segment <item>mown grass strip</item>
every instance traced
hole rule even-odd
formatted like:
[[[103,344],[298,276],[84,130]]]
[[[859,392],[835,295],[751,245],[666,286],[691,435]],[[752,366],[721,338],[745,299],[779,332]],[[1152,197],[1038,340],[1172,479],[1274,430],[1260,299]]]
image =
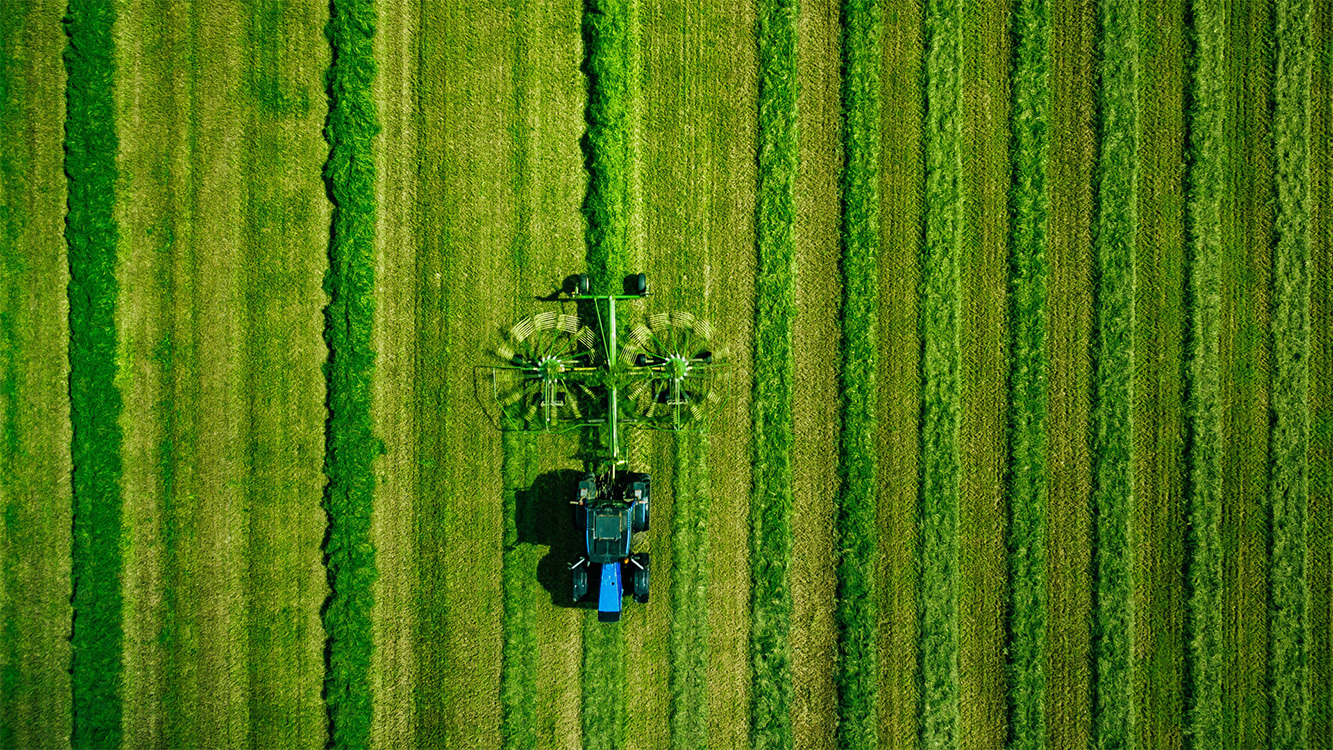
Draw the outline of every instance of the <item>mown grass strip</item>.
[[[923,373],[920,524],[922,531],[921,556],[921,744],[933,748],[956,748],[959,737],[959,695],[957,583],[960,474],[959,441],[960,418],[960,261],[962,238],[961,23],[963,10],[958,0],[932,0],[926,4],[926,118],[925,123],[926,217],[922,296]]]
[[[1132,405],[1134,292],[1135,288],[1134,256],[1137,222],[1138,95],[1138,1],[1103,3],[1100,9],[1099,69],[1100,151],[1095,179],[1097,208],[1094,230],[1096,322],[1094,352],[1095,363],[1093,419],[1094,597],[1093,745],[1102,750],[1132,747],[1134,734],[1133,677],[1133,551],[1131,545],[1131,519],[1133,514]]]
[[[65,53],[67,80],[65,163],[69,189],[66,228],[70,273],[69,290],[71,441],[73,500],[72,577],[74,620],[71,636],[73,712],[72,743],[75,747],[118,748],[121,738],[122,600],[120,587],[121,455],[122,434],[118,421],[123,403],[114,383],[117,371],[115,313],[118,288],[115,277],[118,231],[114,215],[117,139],[113,93],[115,8],[110,0],[72,3],[64,23],[70,41]]]
[[[878,456],[877,429],[879,204],[881,16],[878,0],[849,0],[842,5],[843,82],[842,86],[844,165],[841,182],[843,307],[842,314],[842,430],[840,436],[840,488],[837,510],[837,590],[835,618],[838,631],[838,654],[834,676],[838,697],[837,745],[841,748],[869,750],[878,747],[878,605],[875,568],[878,562],[877,499]]]
[[[709,547],[710,479],[707,462],[710,440],[705,432],[688,432],[678,434],[676,443],[674,515],[672,521],[672,561],[671,586],[672,608],[670,642],[671,664],[671,709],[670,726],[672,747],[682,750],[694,750],[708,746],[708,603]]]
[[[1308,387],[1310,279],[1309,272],[1311,212],[1310,199],[1310,0],[1279,0],[1276,10],[1277,58],[1273,120],[1276,167],[1277,210],[1274,261],[1275,309],[1273,319],[1274,360],[1270,444],[1271,467],[1270,660],[1270,737],[1274,750],[1307,747],[1310,693],[1307,654],[1308,625],[1306,564],[1309,425]]]
[[[516,750],[537,747],[537,688],[536,684],[538,648],[536,640],[534,610],[536,599],[533,591],[531,551],[520,545],[518,495],[531,486],[535,477],[533,467],[533,437],[526,433],[507,431],[502,434],[502,467],[504,522],[502,557],[503,627],[501,687],[501,735],[503,748]]]
[[[1009,381],[1010,415],[1009,502],[1011,510],[1009,548],[1011,595],[1009,661],[1010,748],[1035,750],[1045,746],[1046,646],[1046,425],[1047,353],[1046,349],[1047,237],[1050,198],[1047,169],[1051,104],[1050,75],[1050,12],[1048,0],[1022,0],[1015,9],[1016,44],[1013,80],[1013,176],[1010,278],[1012,345]]]
[[[1189,481],[1188,485],[1187,566],[1188,607],[1186,625],[1187,733],[1194,748],[1222,747],[1224,737],[1222,695],[1222,556],[1221,547],[1222,415],[1220,399],[1221,219],[1225,149],[1224,139],[1226,25],[1223,5],[1217,0],[1198,0],[1194,5],[1196,43],[1193,64],[1193,107],[1189,113],[1191,158],[1187,201],[1190,340],[1187,401]]]
[[[759,142],[756,220],[757,252],[754,342],[754,384],[752,408],[754,444],[751,513],[751,620],[752,710],[751,743],[756,750],[791,747],[792,739],[790,710],[793,702],[789,634],[792,604],[788,578],[792,545],[793,343],[795,249],[795,182],[798,170],[796,25],[798,0],[762,0],[758,7],[759,106],[758,136]]]
[[[368,746],[372,712],[370,665],[373,647],[371,614],[376,567],[370,532],[374,486],[373,459],[380,449],[371,429],[374,295],[375,179],[374,141],[379,129],[373,93],[375,66],[372,54],[377,12],[371,0],[333,0],[328,31],[333,53],[328,79],[330,101],[325,133],[331,147],[324,174],[333,207],[333,229],[329,249],[331,271],[328,279],[329,303],[325,311],[325,338],[330,352],[326,369],[329,415],[325,469],[328,480],[324,500],[329,526],[324,552],[331,594],[322,616],[328,640],[325,686],[332,748],[359,748]]]

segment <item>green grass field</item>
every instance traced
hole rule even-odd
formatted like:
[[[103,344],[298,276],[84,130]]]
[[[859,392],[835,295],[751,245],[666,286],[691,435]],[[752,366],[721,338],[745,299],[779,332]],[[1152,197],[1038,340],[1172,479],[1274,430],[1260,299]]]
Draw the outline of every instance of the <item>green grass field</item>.
[[[409,3],[398,0],[0,2],[0,747],[935,748],[1333,748],[1333,8],[1326,2],[1229,3],[1212,0],[824,0],[686,4],[664,0]],[[574,303],[536,302],[581,271],[607,291],[642,269],[653,294],[622,307],[623,321],[680,308],[709,321],[728,376],[707,433],[631,432],[625,443],[634,467],[653,472],[652,598],[609,626],[570,601],[566,567],[580,551],[565,501],[599,435],[500,432],[478,374],[515,320],[545,308],[578,313]]]

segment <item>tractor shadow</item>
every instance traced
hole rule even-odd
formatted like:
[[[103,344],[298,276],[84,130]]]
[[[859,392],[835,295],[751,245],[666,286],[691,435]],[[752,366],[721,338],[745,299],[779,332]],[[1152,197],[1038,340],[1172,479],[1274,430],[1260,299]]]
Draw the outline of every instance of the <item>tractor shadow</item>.
[[[537,574],[538,583],[549,593],[553,606],[581,609],[595,608],[595,601],[576,602],[572,600],[570,565],[586,552],[583,533],[574,526],[572,506],[568,502],[576,496],[578,482],[584,472],[573,470],[556,470],[539,475],[531,486],[516,493],[516,527],[519,544],[530,544],[549,547],[548,552],[538,563]]]

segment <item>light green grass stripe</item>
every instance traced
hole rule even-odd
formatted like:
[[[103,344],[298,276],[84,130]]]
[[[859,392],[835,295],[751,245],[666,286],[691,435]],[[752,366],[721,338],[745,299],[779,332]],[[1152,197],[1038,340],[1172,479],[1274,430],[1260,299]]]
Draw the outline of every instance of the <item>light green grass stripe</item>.
[[[1220,532],[1221,506],[1222,411],[1220,401],[1221,209],[1226,156],[1224,144],[1226,22],[1224,5],[1218,0],[1198,0],[1194,5],[1196,43],[1192,87],[1195,102],[1189,114],[1191,159],[1187,200],[1189,301],[1191,318],[1188,382],[1189,476],[1187,561],[1186,666],[1190,690],[1186,696],[1187,732],[1194,748],[1215,748],[1223,745],[1222,561]]]
[[[1100,7],[1099,72],[1100,151],[1096,174],[1097,208],[1094,231],[1096,315],[1094,428],[1093,445],[1094,479],[1094,611],[1093,744],[1100,750],[1132,747],[1134,735],[1133,678],[1133,550],[1131,544],[1131,520],[1133,515],[1132,406],[1133,347],[1138,141],[1138,1],[1103,0]]]
[[[698,750],[708,746],[708,615],[709,535],[707,523],[711,504],[708,462],[710,440],[706,432],[678,433],[676,443],[674,515],[672,521],[672,566],[671,581],[672,615],[670,639],[671,667],[671,709],[670,726],[672,747],[681,750]]]
[[[380,448],[370,428],[374,353],[371,335],[374,312],[375,160],[374,141],[379,129],[373,93],[375,66],[372,54],[377,11],[372,0],[333,0],[328,31],[334,55],[329,76],[330,106],[326,131],[331,150],[324,174],[333,204],[333,232],[330,245],[329,304],[325,312],[325,334],[330,353],[327,368],[329,416],[325,469],[328,479],[324,500],[330,523],[325,550],[331,594],[322,619],[329,642],[325,685],[330,721],[330,744],[334,749],[367,747],[372,716],[370,664],[373,647],[371,612],[376,568],[370,533],[374,487],[373,460]]]
[[[1275,307],[1273,319],[1274,366],[1272,391],[1273,417],[1270,438],[1272,469],[1270,489],[1271,516],[1270,611],[1270,737],[1274,750],[1305,748],[1307,744],[1310,700],[1307,655],[1308,621],[1305,564],[1307,534],[1309,417],[1308,413],[1310,200],[1310,0],[1279,0],[1276,11],[1277,64],[1275,85],[1274,140],[1276,156],[1277,217],[1274,262]]]
[[[845,161],[842,177],[842,276],[843,286],[841,387],[842,391],[841,484],[838,501],[836,625],[838,629],[838,657],[833,674],[838,695],[837,746],[851,750],[872,750],[878,746],[878,600],[876,590],[878,542],[876,493],[878,456],[877,425],[879,208],[881,13],[877,0],[846,0],[842,7],[842,43],[844,70],[842,97],[844,120],[842,133]]]
[[[762,0],[758,7],[759,107],[758,133],[759,143],[756,222],[757,252],[754,345],[754,384],[752,407],[754,444],[751,510],[751,666],[751,741],[755,750],[791,747],[792,739],[790,710],[793,704],[789,635],[792,603],[788,579],[792,542],[793,346],[795,250],[795,181],[798,169],[796,24],[798,0]]]
[[[925,12],[926,46],[926,116],[925,120],[926,222],[923,274],[921,330],[924,348],[923,366],[920,523],[921,527],[921,744],[929,748],[957,748],[959,737],[959,642],[957,600],[960,461],[959,452],[960,406],[960,261],[962,237],[961,24],[963,10],[958,0],[929,0]]]
[[[502,584],[503,594],[500,698],[502,746],[508,750],[523,750],[537,746],[537,689],[536,685],[538,648],[535,631],[536,594],[533,590],[532,571],[536,568],[531,545],[521,545],[518,524],[518,495],[531,486],[535,478],[533,435],[506,430],[502,435],[502,468],[504,519],[502,558]]]
[[[1048,0],[1020,0],[1015,13],[1016,52],[1013,79],[1013,150],[1012,237],[1010,277],[1012,344],[1009,387],[1010,413],[1009,503],[1011,510],[1009,548],[1011,595],[1009,662],[1010,749],[1037,750],[1045,745],[1046,655],[1046,400],[1047,376],[1046,328],[1047,264],[1046,253],[1049,207],[1048,166],[1050,110],[1050,21]]]
[[[121,431],[118,422],[123,402],[114,384],[116,372],[116,266],[118,230],[114,217],[117,141],[113,101],[115,9],[109,0],[72,3],[65,21],[69,42],[65,55],[67,73],[66,162],[69,189],[66,228],[70,270],[69,303],[73,510],[72,572],[74,619],[72,634],[73,747],[117,748],[121,740],[122,601],[119,577],[121,570]]]
[[[584,651],[582,688],[583,702],[583,742],[585,748],[602,748],[609,750],[625,747],[624,712],[624,630],[623,625],[600,623],[595,609],[585,612],[583,635]]]

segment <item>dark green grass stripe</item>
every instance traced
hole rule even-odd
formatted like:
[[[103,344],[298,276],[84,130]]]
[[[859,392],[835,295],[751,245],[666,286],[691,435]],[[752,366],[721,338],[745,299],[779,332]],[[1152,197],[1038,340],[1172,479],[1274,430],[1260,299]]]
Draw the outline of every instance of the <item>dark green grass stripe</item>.
[[[1310,0],[1279,0],[1276,15],[1277,64],[1275,86],[1274,141],[1277,158],[1276,184],[1277,194],[1276,245],[1274,256],[1275,312],[1273,319],[1274,366],[1272,392],[1271,455],[1270,680],[1271,697],[1270,734],[1273,749],[1306,748],[1309,710],[1307,581],[1305,572],[1308,496],[1309,415],[1308,411],[1310,200]]]
[[[932,0],[926,4],[926,123],[926,223],[923,271],[921,332],[924,348],[923,367],[920,522],[922,531],[921,562],[921,742],[926,748],[956,748],[959,736],[958,614],[957,610],[960,392],[960,260],[962,235],[961,156],[961,4],[955,0]]]
[[[758,7],[759,86],[756,299],[754,341],[753,431],[754,435],[751,514],[752,587],[751,591],[752,745],[758,750],[792,746],[790,709],[793,703],[789,638],[792,600],[788,579],[792,543],[793,343],[795,247],[794,243],[795,183],[798,165],[797,120],[796,0],[762,0]]]
[[[845,162],[842,178],[842,269],[844,296],[842,315],[842,430],[840,435],[841,483],[837,509],[837,562],[838,586],[835,617],[838,630],[838,656],[834,676],[838,697],[837,746],[846,749],[872,750],[878,746],[878,672],[877,661],[878,605],[875,578],[878,550],[876,490],[878,473],[877,426],[879,205],[881,16],[878,0],[847,0],[842,6],[844,72],[842,98],[844,114],[843,139]]]
[[[1101,750],[1133,746],[1133,552],[1131,544],[1132,492],[1132,393],[1137,181],[1138,115],[1137,76],[1138,62],[1138,3],[1105,1],[1100,6],[1099,72],[1100,151],[1096,175],[1097,216],[1094,231],[1096,298],[1094,413],[1094,600],[1093,743]]]
[[[118,234],[113,212],[118,140],[114,125],[114,4],[108,0],[73,3],[65,20],[69,43],[67,50],[66,170],[69,188],[66,233],[70,265],[69,302],[73,510],[72,572],[74,620],[72,632],[73,746],[80,747],[118,748],[121,737],[122,600],[120,586],[121,461],[120,396],[114,384],[117,369],[115,316],[117,289],[115,274]]]
[[[589,185],[584,210],[588,220],[586,260],[594,294],[621,293],[620,282],[627,270],[632,213],[635,207],[633,169],[638,156],[633,143],[638,88],[638,6],[634,0],[593,0],[584,7],[583,30],[587,53],[586,69],[589,83],[585,152],[589,173]],[[622,626],[601,624],[591,610],[585,616],[582,703],[583,742],[586,747],[617,748],[624,746],[624,638]]]
[[[331,150],[324,174],[333,206],[333,229],[329,251],[331,266],[325,336],[330,355],[326,370],[329,412],[325,469],[329,481],[324,496],[329,526],[325,552],[330,594],[322,619],[328,640],[325,686],[330,722],[330,745],[335,748],[367,747],[372,716],[372,693],[369,675],[373,645],[371,614],[376,567],[370,534],[374,481],[372,464],[379,446],[371,431],[371,381],[375,365],[371,336],[374,311],[375,164],[372,150],[379,129],[373,94],[375,68],[372,52],[377,10],[371,0],[333,0],[328,31],[334,55],[329,75],[330,109],[325,131]]]
[[[1312,6],[1312,48],[1314,52],[1311,85],[1311,228],[1310,453],[1309,568],[1307,572],[1310,588],[1309,654],[1311,703],[1309,747],[1313,750],[1333,750],[1333,147],[1333,87],[1333,4],[1325,3]]]
[[[637,154],[633,144],[637,94],[641,84],[636,74],[638,11],[635,0],[589,0],[583,18],[583,31],[587,52],[588,97],[587,110],[588,130],[584,147],[589,173],[589,187],[584,207],[587,218],[587,262],[594,294],[620,293],[622,279],[627,269],[632,211],[634,207],[632,171]]]
[[[502,434],[502,473],[505,523],[502,549],[503,627],[501,693],[501,736],[504,749],[519,750],[537,746],[537,689],[536,685],[538,648],[535,631],[535,614],[536,594],[532,590],[533,551],[529,545],[521,545],[518,525],[518,496],[534,482],[534,440],[530,434],[507,431]]]
[[[710,441],[706,433],[679,433],[676,444],[674,515],[672,521],[672,569],[671,578],[672,618],[670,638],[671,666],[671,711],[670,723],[672,746],[681,750],[697,750],[708,745],[708,616],[709,534],[707,524],[711,506],[709,473],[707,462]]]
[[[1220,748],[1223,742],[1222,705],[1222,563],[1220,531],[1221,501],[1222,414],[1220,401],[1221,223],[1224,159],[1225,70],[1226,26],[1223,4],[1217,0],[1198,0],[1194,5],[1196,43],[1193,67],[1193,107],[1189,113],[1191,158],[1187,201],[1189,301],[1191,319],[1187,401],[1189,433],[1188,547],[1187,675],[1187,733],[1193,748]]]
[[[1010,277],[1012,341],[1010,376],[1010,432],[1009,499],[1011,510],[1009,549],[1011,596],[1009,664],[1010,695],[1010,747],[1034,750],[1045,746],[1046,645],[1046,399],[1047,377],[1046,326],[1047,231],[1050,201],[1047,170],[1050,110],[1050,21],[1048,0],[1021,0],[1016,10],[1016,46],[1014,67],[1012,237]]]

